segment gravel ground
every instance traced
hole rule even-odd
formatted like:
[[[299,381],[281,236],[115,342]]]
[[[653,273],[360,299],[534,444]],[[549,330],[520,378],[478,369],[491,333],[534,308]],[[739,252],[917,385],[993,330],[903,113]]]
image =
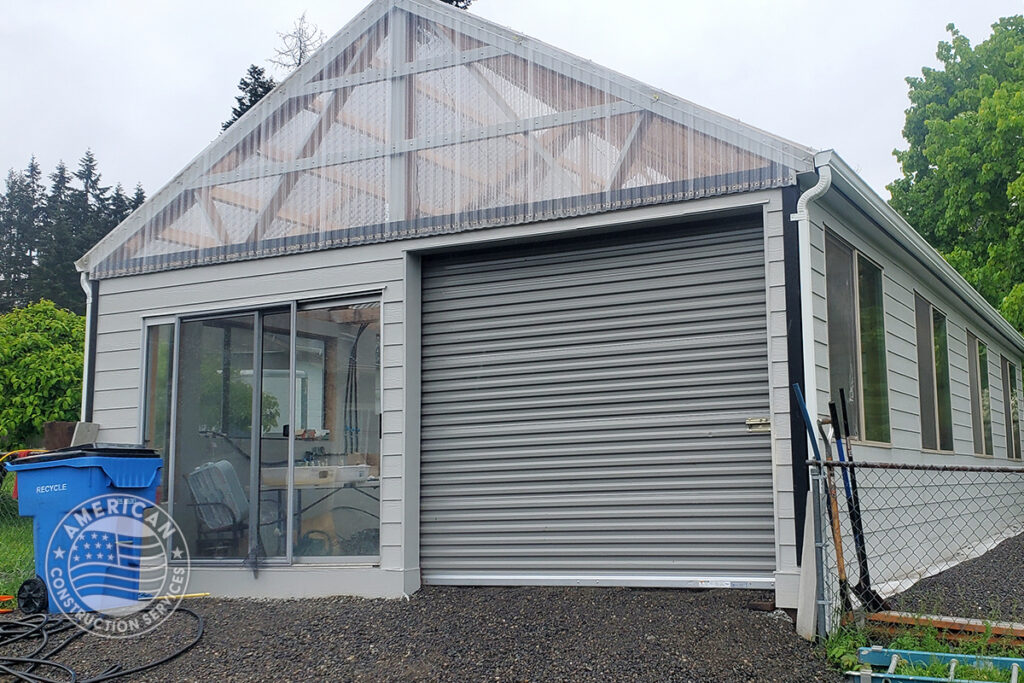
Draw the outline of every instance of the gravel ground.
[[[893,600],[895,609],[913,612],[995,620],[1024,622],[1024,584],[1021,573],[1024,568],[1024,534],[1003,542],[982,556],[964,562],[937,575],[922,580]]]
[[[818,650],[795,635],[792,624],[783,612],[758,612],[747,608],[750,601],[770,599],[772,594],[752,591],[582,588],[459,588],[429,587],[414,595],[410,601],[343,598],[273,601],[201,599],[188,601],[188,606],[206,617],[206,633],[196,648],[173,661],[134,679],[154,681],[338,681],[343,680],[436,681],[840,681],[842,677],[828,669]],[[118,662],[130,667],[187,643],[193,621],[178,614],[153,634],[128,641],[111,641],[93,636],[82,638],[60,655],[60,660],[85,674],[95,674]]]

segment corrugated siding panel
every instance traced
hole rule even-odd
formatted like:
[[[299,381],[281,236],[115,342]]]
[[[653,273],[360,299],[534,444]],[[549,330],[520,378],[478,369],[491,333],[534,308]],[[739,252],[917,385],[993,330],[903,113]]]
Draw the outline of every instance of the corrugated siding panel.
[[[745,419],[770,415],[763,234],[759,217],[726,225],[679,227],[638,236],[524,247],[427,259],[423,272],[421,490],[421,565],[425,582],[564,582],[574,578],[670,585],[686,578],[769,580],[776,570],[770,436],[746,432]]]
[[[405,0],[377,0],[316,52],[91,251],[87,260],[90,276],[104,278],[481,229],[795,185],[798,174],[813,170],[813,151],[668,94],[444,4]]]

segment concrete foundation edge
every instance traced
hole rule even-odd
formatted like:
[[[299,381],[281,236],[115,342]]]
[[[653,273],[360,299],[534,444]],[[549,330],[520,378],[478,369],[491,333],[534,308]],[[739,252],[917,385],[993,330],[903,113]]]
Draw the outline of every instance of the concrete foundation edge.
[[[335,596],[352,596],[370,598],[400,598],[419,590],[419,570],[391,570],[374,567],[304,566],[298,565],[287,567],[260,567],[258,578],[254,578],[251,570],[231,567],[191,567],[187,593],[210,593],[211,598],[313,598]]]

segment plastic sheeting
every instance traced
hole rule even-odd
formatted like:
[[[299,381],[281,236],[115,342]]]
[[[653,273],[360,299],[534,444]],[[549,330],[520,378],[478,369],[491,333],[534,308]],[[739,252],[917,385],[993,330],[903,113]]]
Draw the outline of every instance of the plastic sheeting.
[[[78,263],[95,278],[99,278],[541,220],[795,184],[797,173],[812,169],[812,151],[692,104],[441,3],[418,0],[377,0],[196,158],[180,175],[143,205]]]

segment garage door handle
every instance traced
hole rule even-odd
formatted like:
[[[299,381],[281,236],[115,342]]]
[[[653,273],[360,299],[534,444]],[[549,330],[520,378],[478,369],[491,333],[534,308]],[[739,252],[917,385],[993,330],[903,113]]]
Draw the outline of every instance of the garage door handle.
[[[770,418],[764,417],[754,417],[750,418],[747,418],[745,422],[748,432],[756,433],[771,432],[771,425]]]

